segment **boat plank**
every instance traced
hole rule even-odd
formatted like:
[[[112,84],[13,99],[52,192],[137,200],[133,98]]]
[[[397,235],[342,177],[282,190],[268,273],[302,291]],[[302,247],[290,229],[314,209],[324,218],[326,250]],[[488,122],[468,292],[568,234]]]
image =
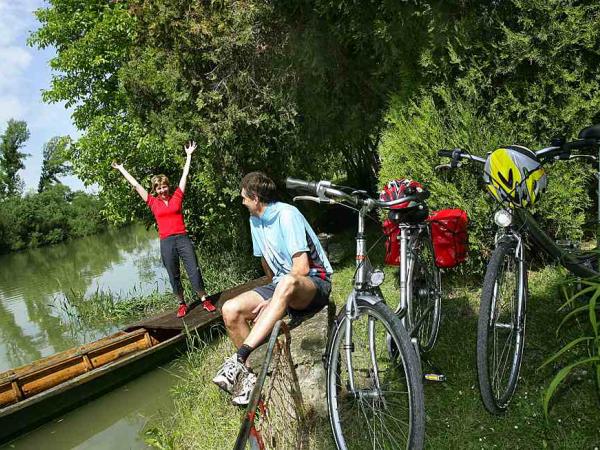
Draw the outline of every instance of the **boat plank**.
[[[33,373],[45,370],[50,367],[60,365],[66,360],[72,358],[76,358],[102,348],[111,346],[116,342],[129,338],[133,335],[142,334],[146,331],[137,329],[130,332],[120,331],[114,334],[93,342],[46,357],[23,366],[0,373],[0,384],[6,381],[11,381],[26,377]]]
[[[206,311],[201,307],[200,302],[195,302],[190,305],[190,309],[187,315],[182,318],[177,318],[173,310],[163,313],[151,318],[134,323],[125,328],[126,331],[141,327],[147,329],[194,330],[209,325],[217,320],[220,320],[221,316],[220,311],[223,304],[226,301],[254,288],[268,283],[268,277],[262,277],[241,285],[210,296],[208,297],[217,307],[217,311],[210,313]]]

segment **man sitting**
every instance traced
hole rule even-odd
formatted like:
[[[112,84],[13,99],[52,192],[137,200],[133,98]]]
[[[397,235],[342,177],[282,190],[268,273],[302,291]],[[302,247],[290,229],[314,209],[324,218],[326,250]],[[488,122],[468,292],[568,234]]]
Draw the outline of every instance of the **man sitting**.
[[[329,302],[332,268],[316,235],[304,217],[296,207],[275,200],[276,184],[262,172],[253,172],[246,175],[241,181],[241,194],[243,203],[250,211],[250,224],[254,256],[260,257],[264,271],[271,280],[269,284],[244,293],[226,302],[222,308],[223,319],[230,338],[238,349],[237,353],[227,359],[212,381],[226,391],[233,394],[232,402],[237,405],[247,405],[257,376],[248,370],[246,362],[251,352],[269,336],[276,322],[288,313],[300,312],[307,313],[318,311]],[[254,321],[254,326],[250,329],[249,321]]]

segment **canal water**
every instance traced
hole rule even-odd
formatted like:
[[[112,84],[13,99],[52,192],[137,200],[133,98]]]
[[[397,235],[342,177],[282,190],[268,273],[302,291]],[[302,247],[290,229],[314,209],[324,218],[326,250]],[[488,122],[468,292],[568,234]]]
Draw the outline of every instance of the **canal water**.
[[[129,293],[146,294],[156,290],[163,291],[168,289],[168,280],[160,261],[159,244],[156,231],[144,229],[140,224],[61,244],[0,256],[0,372],[93,340],[111,333],[119,327],[115,324],[104,324],[91,328],[76,321],[65,306],[65,295],[71,292],[91,294],[97,291],[108,291],[125,296]],[[172,406],[167,392],[176,380],[175,369],[171,366],[155,370],[104,396],[0,448],[39,449],[140,449],[146,447],[140,434],[147,421],[155,414],[165,413]]]

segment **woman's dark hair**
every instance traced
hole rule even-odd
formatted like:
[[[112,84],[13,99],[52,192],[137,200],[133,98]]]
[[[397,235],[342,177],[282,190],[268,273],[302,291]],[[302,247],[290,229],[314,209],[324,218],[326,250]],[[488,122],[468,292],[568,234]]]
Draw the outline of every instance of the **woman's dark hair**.
[[[274,181],[262,172],[251,172],[244,176],[241,182],[240,187],[245,190],[246,194],[251,197],[256,196],[260,202],[268,204],[277,200],[277,189]]]

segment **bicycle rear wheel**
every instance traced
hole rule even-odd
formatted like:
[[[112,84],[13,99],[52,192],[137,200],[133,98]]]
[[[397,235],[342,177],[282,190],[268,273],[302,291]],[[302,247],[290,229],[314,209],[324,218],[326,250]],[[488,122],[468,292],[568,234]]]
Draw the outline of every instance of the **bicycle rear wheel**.
[[[421,352],[428,352],[434,347],[438,334],[441,316],[441,277],[439,269],[435,264],[435,258],[429,231],[422,230],[410,247],[410,264],[408,268],[408,280],[409,284],[408,295],[408,311],[407,318],[411,335],[417,338]]]
[[[527,275],[525,264],[520,262],[516,254],[517,242],[513,240],[505,240],[499,242],[488,264],[482,291],[478,324],[477,355],[477,364],[480,392],[485,408],[493,414],[500,414],[505,411],[517,385],[523,351],[525,327],[525,309],[527,294]]]
[[[348,319],[343,310],[336,321],[328,346],[327,369],[327,397],[330,422],[335,441],[338,449],[396,449],[401,448],[422,449],[424,437],[424,402],[420,368],[409,337],[399,319],[384,302],[373,304],[357,299],[357,318],[352,320],[351,359],[351,375],[348,363],[346,337]],[[398,356],[392,359],[387,350],[385,338],[390,335],[398,351]],[[351,389],[350,374],[354,382],[354,390]]]

